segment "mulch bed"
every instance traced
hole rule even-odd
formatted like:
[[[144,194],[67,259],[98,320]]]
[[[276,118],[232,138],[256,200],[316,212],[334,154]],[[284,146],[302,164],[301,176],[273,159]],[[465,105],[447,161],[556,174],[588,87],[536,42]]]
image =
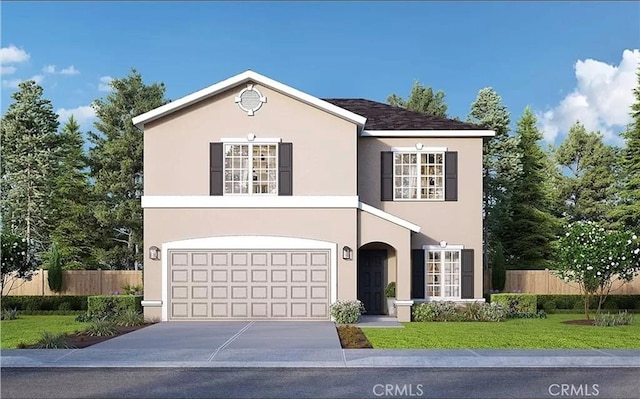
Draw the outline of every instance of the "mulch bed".
[[[116,333],[112,336],[91,336],[83,332],[64,335],[64,339],[66,343],[70,348],[77,349],[85,348],[92,345],[114,338],[145,327],[150,325],[153,323],[143,324],[143,325],[127,327],[119,326],[116,327]],[[32,346],[29,348],[33,348],[36,346]]]
[[[351,325],[337,325],[337,331],[341,344],[342,348],[347,349],[369,349],[373,347],[364,334],[361,329],[355,326]]]
[[[564,324],[574,325],[578,325],[593,326],[595,322],[594,320],[590,320],[582,319],[580,320],[571,320],[561,322]]]

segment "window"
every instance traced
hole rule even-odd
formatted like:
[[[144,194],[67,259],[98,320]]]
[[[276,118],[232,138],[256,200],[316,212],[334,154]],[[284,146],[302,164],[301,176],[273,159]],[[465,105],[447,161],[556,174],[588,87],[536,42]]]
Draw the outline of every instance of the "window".
[[[426,262],[426,297],[460,298],[461,250],[439,249],[437,250],[428,250]]]
[[[224,149],[224,194],[258,194],[277,195],[277,178],[278,174],[277,155],[277,144],[225,144]]]
[[[431,200],[444,200],[444,152],[394,152],[394,199],[401,200],[414,200],[418,199]]]

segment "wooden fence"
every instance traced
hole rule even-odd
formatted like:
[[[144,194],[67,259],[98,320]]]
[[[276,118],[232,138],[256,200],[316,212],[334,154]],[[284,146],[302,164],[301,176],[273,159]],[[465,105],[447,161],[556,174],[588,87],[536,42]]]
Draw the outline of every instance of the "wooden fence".
[[[577,284],[566,282],[555,275],[552,270],[546,269],[544,270],[507,270],[504,292],[510,292],[519,291],[524,293],[547,294],[581,294]],[[640,295],[640,276],[628,283],[618,280],[613,283],[611,294],[624,295]]]
[[[25,295],[37,296],[48,295],[91,295],[108,294],[117,291],[122,292],[124,286],[134,286],[143,284],[142,271],[122,270],[73,270],[63,271],[63,283],[64,291],[60,294],[50,291],[48,283],[48,271],[41,269],[32,278],[30,281],[16,279],[12,289],[8,294],[12,296]]]

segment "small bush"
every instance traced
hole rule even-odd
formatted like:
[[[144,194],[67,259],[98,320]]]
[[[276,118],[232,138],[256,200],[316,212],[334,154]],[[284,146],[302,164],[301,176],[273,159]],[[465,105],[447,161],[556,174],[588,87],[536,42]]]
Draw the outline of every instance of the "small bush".
[[[67,349],[71,347],[66,343],[63,335],[59,334],[55,334],[44,331],[41,337],[38,342],[34,346],[35,348],[42,349]]]
[[[619,312],[618,314],[602,313],[596,316],[594,320],[594,325],[604,327],[611,326],[632,325],[634,319],[633,315],[625,311],[623,312]]]
[[[396,283],[394,282],[389,282],[385,289],[385,297],[388,298],[395,298],[396,296]]]
[[[492,303],[484,303],[481,309],[481,321],[497,322],[502,321],[507,317],[508,311],[506,307],[499,303],[490,302]]]
[[[462,314],[465,319],[471,321],[481,321],[483,316],[483,304],[479,302],[470,302],[465,304],[462,310]]]
[[[143,285],[126,285],[122,287],[122,293],[125,295],[142,295],[143,291]]]
[[[85,330],[86,333],[91,336],[111,336],[115,335],[117,331],[116,327],[112,321],[104,319],[106,320],[100,320],[92,321],[89,325]]]
[[[131,295],[102,295],[98,296],[92,296],[88,297],[88,307],[87,309],[89,314],[110,318],[115,317],[120,314],[129,309],[139,312],[142,312],[142,307],[141,305],[142,297]]]
[[[1,313],[0,314],[0,319],[3,320],[14,320],[18,318],[18,310],[14,308],[12,309],[2,309]]]
[[[143,314],[132,309],[127,309],[115,317],[115,323],[120,326],[130,327],[133,326],[138,326],[144,324],[144,318]]]
[[[62,259],[60,251],[58,244],[55,241],[51,246],[49,254],[48,265],[48,284],[50,289],[54,292],[62,292],[64,289],[64,283],[62,263]]]
[[[330,308],[331,315],[337,323],[342,324],[352,324],[357,323],[359,318],[366,310],[363,304],[358,300],[345,300],[343,301],[338,301],[332,304]]]
[[[521,294],[506,293],[502,294],[495,294],[491,295],[491,303],[499,303],[507,308],[508,317],[514,317],[519,313],[535,313],[537,308],[537,296],[534,294]]]
[[[439,321],[443,322],[450,321],[455,321],[460,320],[455,309],[455,303],[448,301],[437,301],[435,302],[421,303],[413,307],[412,312],[413,319],[418,322],[435,321]]]

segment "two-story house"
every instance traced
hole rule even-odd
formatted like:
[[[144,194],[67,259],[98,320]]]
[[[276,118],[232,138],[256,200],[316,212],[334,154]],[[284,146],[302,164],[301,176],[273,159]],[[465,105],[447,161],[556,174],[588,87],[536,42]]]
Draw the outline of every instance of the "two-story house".
[[[133,123],[144,132],[144,245],[149,251],[144,264],[144,316],[164,320],[294,319],[329,320],[329,306],[337,300],[361,299],[370,315],[386,313],[384,289],[388,282],[396,281],[397,320],[410,321],[413,302],[435,300],[469,301],[482,299],[482,141],[495,133],[467,123],[425,115],[363,99],[319,99],[257,73],[247,71],[133,118]]]

